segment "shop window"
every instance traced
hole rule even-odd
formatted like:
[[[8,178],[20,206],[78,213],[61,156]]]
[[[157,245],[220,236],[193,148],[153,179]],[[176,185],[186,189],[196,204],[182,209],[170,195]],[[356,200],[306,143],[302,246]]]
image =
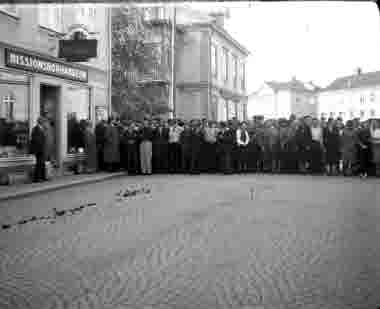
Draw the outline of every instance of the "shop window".
[[[14,118],[14,111],[15,97],[13,93],[8,93],[3,97],[2,101],[1,118],[4,118],[8,120],[13,120]]]
[[[66,92],[65,98],[66,102],[67,120],[67,143],[68,149],[66,150],[70,153],[74,153],[78,152],[79,148],[84,148],[83,132],[84,126],[90,119],[90,94],[88,88],[80,87],[69,87]]]
[[[7,84],[0,84],[0,157],[5,157],[24,156],[28,154],[29,126],[28,118],[27,87],[23,85]]]

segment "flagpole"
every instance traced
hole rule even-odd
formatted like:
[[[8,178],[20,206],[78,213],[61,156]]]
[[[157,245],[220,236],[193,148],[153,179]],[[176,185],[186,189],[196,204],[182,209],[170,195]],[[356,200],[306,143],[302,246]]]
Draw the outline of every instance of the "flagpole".
[[[170,118],[176,118],[176,106],[175,102],[176,96],[176,90],[175,69],[175,45],[176,23],[176,8],[174,3],[173,8],[173,12],[171,26],[171,74],[170,95],[170,101],[169,106],[171,110],[170,114]]]

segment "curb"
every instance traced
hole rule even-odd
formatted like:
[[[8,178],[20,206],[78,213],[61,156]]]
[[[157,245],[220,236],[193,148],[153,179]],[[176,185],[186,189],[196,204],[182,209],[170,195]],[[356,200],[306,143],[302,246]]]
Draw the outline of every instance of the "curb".
[[[116,173],[99,177],[81,179],[75,180],[65,183],[47,185],[44,187],[30,188],[20,189],[20,192],[16,192],[0,194],[0,202],[24,198],[30,196],[42,193],[50,192],[68,188],[78,185],[83,185],[95,183],[120,177],[128,175],[124,172]]]

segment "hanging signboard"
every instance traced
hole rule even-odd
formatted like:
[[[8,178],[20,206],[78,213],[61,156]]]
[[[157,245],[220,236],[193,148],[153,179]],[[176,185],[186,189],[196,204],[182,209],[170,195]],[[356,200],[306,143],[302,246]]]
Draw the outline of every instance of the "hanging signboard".
[[[31,55],[23,52],[19,52],[14,50],[9,49],[5,49],[5,65],[8,67],[39,73],[56,76],[57,77],[64,78],[76,81],[84,82],[88,82],[88,71],[83,69],[78,68],[71,65],[56,61],[37,56]]]
[[[59,53],[58,57],[63,58],[71,62],[82,62],[87,61],[91,58],[97,58],[97,39],[71,39],[69,40],[59,40]]]

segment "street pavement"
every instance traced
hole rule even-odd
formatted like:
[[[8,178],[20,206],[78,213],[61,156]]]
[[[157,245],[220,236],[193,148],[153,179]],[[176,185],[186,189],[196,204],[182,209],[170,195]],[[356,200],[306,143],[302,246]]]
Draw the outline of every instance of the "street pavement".
[[[102,182],[78,186],[0,203],[0,308],[23,308],[48,309],[52,308],[135,309],[155,308],[164,309],[258,308],[267,309],[299,308],[306,309],[376,309],[380,304],[380,192],[380,180],[314,176],[263,175],[201,175],[195,176],[164,175],[156,176],[122,177]]]

